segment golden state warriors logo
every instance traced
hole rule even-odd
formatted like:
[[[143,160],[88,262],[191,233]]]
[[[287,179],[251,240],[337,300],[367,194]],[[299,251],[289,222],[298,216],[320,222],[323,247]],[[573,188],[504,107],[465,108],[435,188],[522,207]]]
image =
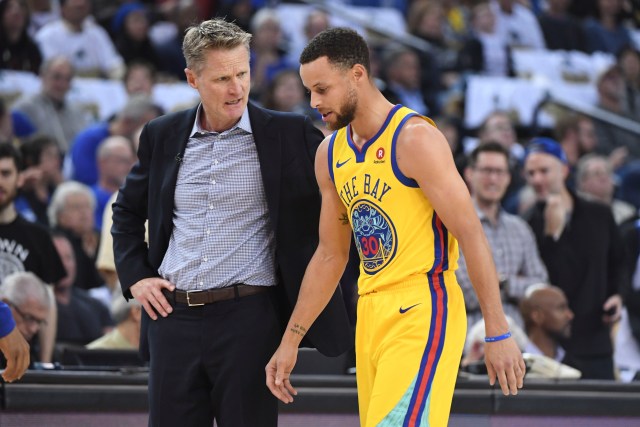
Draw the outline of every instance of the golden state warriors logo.
[[[368,274],[375,274],[389,264],[395,255],[397,247],[397,234],[394,226],[387,214],[380,208],[376,205],[366,200],[360,200],[352,206],[351,215],[351,220],[355,238],[356,245],[362,261],[364,271]]]

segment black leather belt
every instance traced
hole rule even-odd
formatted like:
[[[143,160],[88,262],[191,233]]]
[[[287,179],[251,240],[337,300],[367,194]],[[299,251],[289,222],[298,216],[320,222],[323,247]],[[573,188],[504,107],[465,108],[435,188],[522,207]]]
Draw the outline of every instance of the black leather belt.
[[[268,291],[269,287],[265,286],[255,286],[239,284],[228,287],[204,290],[198,290],[186,291],[175,289],[174,294],[176,303],[186,304],[190,306],[198,306],[228,300],[235,298],[240,298]]]

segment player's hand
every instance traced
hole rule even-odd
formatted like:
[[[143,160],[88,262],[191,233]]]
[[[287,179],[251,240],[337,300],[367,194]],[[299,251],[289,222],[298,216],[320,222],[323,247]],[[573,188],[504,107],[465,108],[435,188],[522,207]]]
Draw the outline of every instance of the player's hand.
[[[281,344],[272,357],[265,368],[266,376],[266,385],[275,397],[285,403],[289,403],[293,402],[293,396],[297,395],[297,390],[290,384],[290,375],[296,363],[298,350],[297,347]]]
[[[504,395],[517,395],[518,389],[523,387],[523,381],[526,369],[526,366],[521,352],[513,338],[509,338],[504,340],[490,343],[485,343],[485,363],[487,367],[490,385],[494,385],[497,378]]]
[[[165,279],[154,277],[156,278],[146,278],[139,281],[129,288],[132,295],[143,307],[149,316],[154,320],[158,318],[157,313],[166,318],[173,310],[170,304],[162,293],[163,288],[173,292],[175,286]]]
[[[6,368],[3,373],[2,376],[5,381],[10,382],[21,378],[27,369],[30,362],[29,345],[16,326],[8,335],[0,338],[0,350],[6,358]]]

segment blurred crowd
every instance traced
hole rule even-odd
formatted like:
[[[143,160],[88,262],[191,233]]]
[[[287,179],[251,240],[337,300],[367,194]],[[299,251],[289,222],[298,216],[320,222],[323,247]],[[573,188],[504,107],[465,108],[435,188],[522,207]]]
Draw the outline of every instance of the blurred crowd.
[[[267,108],[307,115],[326,133],[320,117],[310,104],[298,73],[298,55],[308,40],[323,30],[345,21],[335,14],[338,6],[346,6],[355,14],[381,8],[400,18],[405,26],[399,33],[379,25],[354,24],[370,42],[374,80],[388,99],[432,117],[449,142],[456,165],[468,186],[498,267],[503,303],[525,353],[542,355],[580,371],[582,378],[640,379],[640,163],[640,2],[629,0],[333,0],[314,5],[264,0],[149,0],[145,1],[63,0],[0,0],[0,72],[25,72],[39,76],[39,92],[0,97],[0,297],[12,306],[21,331],[32,343],[33,361],[60,362],[66,350],[80,347],[134,349],[138,346],[140,306],[122,298],[114,265],[110,234],[111,202],[136,159],[137,139],[145,123],[165,113],[153,95],[157,83],[185,84],[182,36],[191,22],[223,15],[251,33],[251,100]],[[577,52],[610,58],[585,88],[595,95],[589,114],[555,106],[546,111],[553,120],[543,123],[525,119],[509,108],[494,108],[475,126],[464,119],[477,106],[466,97],[469,80],[474,77],[523,78],[515,65],[515,54],[525,51],[544,53]],[[120,82],[127,95],[125,105],[105,121],[93,110],[68,98],[76,79],[94,78]],[[465,369],[482,359],[481,315],[462,256],[457,275],[465,295],[470,329],[463,364]],[[341,286],[355,322],[355,272]],[[304,12],[299,31],[291,31],[291,5]],[[620,127],[618,119],[637,125]]]

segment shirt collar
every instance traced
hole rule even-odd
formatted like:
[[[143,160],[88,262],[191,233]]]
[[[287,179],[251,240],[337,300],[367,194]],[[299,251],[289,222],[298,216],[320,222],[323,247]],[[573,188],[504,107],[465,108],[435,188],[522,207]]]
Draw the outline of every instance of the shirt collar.
[[[245,108],[243,114],[238,122],[228,130],[223,132],[228,132],[238,128],[252,135],[252,129],[249,117],[248,108]],[[200,120],[202,108],[202,104],[200,103],[197,109],[196,116],[189,137],[193,137],[197,134],[203,135],[210,134],[218,134],[218,132],[211,132],[203,129],[200,125]]]
[[[496,224],[494,224],[492,220],[480,209],[476,203],[476,201],[472,199],[474,207],[481,223],[485,221],[495,226],[496,225],[501,222],[503,208],[500,208],[498,211]]]

